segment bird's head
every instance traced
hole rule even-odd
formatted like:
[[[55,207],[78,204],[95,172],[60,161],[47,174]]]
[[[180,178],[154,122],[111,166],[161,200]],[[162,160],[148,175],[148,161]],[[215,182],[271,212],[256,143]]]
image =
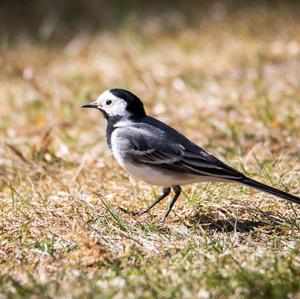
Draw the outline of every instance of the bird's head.
[[[97,99],[97,100],[91,103],[81,106],[83,108],[94,108],[100,110],[106,119],[114,118],[115,117],[128,118],[132,117],[136,118],[141,117],[146,115],[144,109],[143,104],[139,98],[132,93],[126,90],[122,89],[115,88],[106,91],[101,94]]]

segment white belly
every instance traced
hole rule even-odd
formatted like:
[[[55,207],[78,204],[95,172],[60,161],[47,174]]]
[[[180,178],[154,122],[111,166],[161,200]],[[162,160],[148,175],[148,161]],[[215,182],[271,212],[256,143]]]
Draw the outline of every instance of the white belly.
[[[180,177],[175,177],[162,172],[163,171],[156,170],[155,168],[144,166],[139,167],[128,163],[129,164],[125,164],[123,167],[127,172],[133,176],[146,182],[152,185],[162,186],[166,187],[176,185],[182,185],[194,183],[194,182],[199,181],[199,177],[193,176],[188,176],[188,177],[183,175]]]

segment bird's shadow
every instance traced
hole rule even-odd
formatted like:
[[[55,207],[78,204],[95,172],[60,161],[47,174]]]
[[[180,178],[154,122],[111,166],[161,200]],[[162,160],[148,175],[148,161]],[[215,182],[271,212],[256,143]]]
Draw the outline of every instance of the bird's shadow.
[[[201,225],[202,229],[211,231],[224,232],[228,233],[233,232],[247,233],[259,228],[268,227],[272,226],[273,229],[277,227],[278,228],[280,227],[280,223],[270,223],[270,221],[256,220],[244,220],[231,217],[227,219],[215,219],[215,217],[198,213],[189,218],[189,225],[195,227],[198,225]]]
[[[256,228],[268,226],[270,224],[260,221],[241,220],[233,219],[229,219],[227,220],[217,220],[212,222],[208,225],[209,229],[222,232],[230,232],[234,231],[242,233],[250,232],[252,231]]]

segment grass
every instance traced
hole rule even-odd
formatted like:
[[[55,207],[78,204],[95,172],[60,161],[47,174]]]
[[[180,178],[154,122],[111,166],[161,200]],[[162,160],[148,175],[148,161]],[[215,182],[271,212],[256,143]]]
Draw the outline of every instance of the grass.
[[[105,122],[97,112],[80,110],[80,105],[94,98],[105,89],[118,86],[130,89],[142,98],[148,112],[182,131],[194,141],[233,166],[252,177],[299,196],[300,108],[299,94],[300,22],[289,7],[283,10],[256,7],[245,12],[221,14],[221,20],[208,16],[192,26],[182,24],[180,30],[168,32],[158,18],[138,25],[129,22],[117,31],[90,34],[80,33],[67,42],[54,46],[19,38],[13,46],[2,43],[0,65],[0,99],[0,298],[300,298],[300,252],[299,207],[276,198],[236,185],[220,184],[196,184],[186,187],[165,225],[160,223],[166,205],[165,201],[146,215],[134,219],[121,209],[141,210],[159,194],[160,189],[128,177],[113,159],[105,144]]]

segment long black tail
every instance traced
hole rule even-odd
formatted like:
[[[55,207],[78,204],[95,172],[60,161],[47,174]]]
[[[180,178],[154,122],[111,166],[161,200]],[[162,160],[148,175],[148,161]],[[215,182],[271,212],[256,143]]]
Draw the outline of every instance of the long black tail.
[[[249,178],[243,178],[240,182],[247,186],[251,187],[256,189],[285,199],[295,203],[300,204],[300,198],[296,196],[292,195],[288,193],[277,189],[254,180],[253,180]]]

